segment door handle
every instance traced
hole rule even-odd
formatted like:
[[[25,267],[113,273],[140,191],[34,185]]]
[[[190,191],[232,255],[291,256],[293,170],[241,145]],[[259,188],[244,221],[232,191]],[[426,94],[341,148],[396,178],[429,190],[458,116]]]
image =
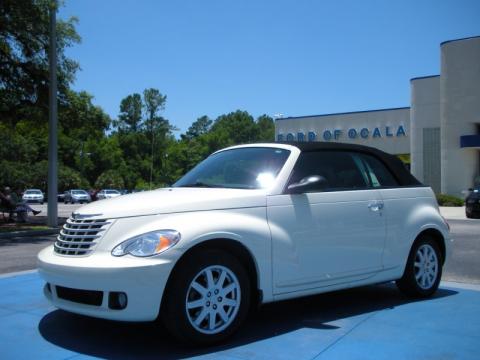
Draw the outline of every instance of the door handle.
[[[381,201],[371,201],[370,203],[369,201],[368,207],[370,210],[376,212],[382,210],[384,206],[384,203]]]

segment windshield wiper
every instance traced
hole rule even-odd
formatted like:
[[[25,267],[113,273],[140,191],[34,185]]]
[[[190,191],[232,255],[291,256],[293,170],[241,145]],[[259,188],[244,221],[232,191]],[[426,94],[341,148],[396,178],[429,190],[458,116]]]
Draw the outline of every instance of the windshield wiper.
[[[205,183],[200,181],[196,181],[195,183],[181,185],[178,187],[203,187],[207,188],[220,187],[215,185]]]

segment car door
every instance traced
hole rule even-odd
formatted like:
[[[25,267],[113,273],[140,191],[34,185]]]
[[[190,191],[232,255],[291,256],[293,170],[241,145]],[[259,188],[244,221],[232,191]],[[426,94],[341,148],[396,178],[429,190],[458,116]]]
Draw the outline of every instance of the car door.
[[[382,255],[386,232],[385,219],[382,213],[382,202],[378,190],[372,188],[364,167],[359,159],[353,153],[342,151],[303,152],[297,161],[288,184],[293,184],[308,176],[317,175],[325,180],[316,188],[310,188],[306,193],[290,194],[287,189],[284,194],[269,196],[267,200],[267,214],[272,236],[273,282],[275,294],[318,288],[344,282],[351,282],[372,276],[382,269]]]

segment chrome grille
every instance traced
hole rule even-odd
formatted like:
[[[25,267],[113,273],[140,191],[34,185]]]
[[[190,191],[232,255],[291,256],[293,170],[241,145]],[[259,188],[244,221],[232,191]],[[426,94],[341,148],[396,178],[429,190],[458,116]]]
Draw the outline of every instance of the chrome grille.
[[[102,236],[104,232],[108,229],[110,222],[105,219],[96,219],[92,220],[84,219],[75,219],[69,218],[63,227],[54,245],[54,251],[59,254],[66,255],[87,255],[93,250],[98,241]]]

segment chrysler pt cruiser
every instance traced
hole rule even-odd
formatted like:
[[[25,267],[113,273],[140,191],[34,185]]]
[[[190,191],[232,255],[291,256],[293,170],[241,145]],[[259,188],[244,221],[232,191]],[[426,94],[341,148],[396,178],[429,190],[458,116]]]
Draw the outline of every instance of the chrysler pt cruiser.
[[[397,157],[364,146],[328,143],[274,143],[235,146],[215,152],[194,168],[171,187],[119,197],[87,205],[74,212],[63,227],[54,245],[43,250],[38,256],[39,273],[45,281],[44,293],[54,306],[77,314],[122,321],[150,321],[160,319],[173,335],[184,341],[205,344],[225,339],[238,329],[252,305],[394,280],[402,292],[413,297],[429,297],[437,290],[451,243],[448,225],[441,216],[432,190],[418,182],[405,168]]]

